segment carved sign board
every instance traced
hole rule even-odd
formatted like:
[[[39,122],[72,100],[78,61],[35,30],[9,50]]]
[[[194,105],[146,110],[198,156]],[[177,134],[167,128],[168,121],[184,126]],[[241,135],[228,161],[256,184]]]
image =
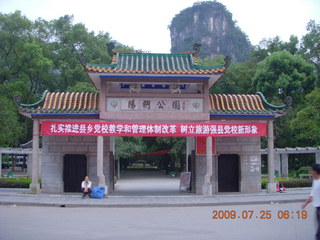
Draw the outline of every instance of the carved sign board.
[[[106,110],[109,112],[203,112],[203,99],[188,99],[166,98],[107,98]]]
[[[180,182],[179,191],[186,190],[188,190],[190,188],[191,180],[191,172],[182,172],[180,178]]]

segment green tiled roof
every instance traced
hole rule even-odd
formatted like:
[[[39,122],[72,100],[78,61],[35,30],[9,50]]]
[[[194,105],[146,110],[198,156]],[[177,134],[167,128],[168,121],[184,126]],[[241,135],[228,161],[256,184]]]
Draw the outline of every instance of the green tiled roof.
[[[162,54],[140,53],[117,53],[114,57],[112,63],[108,65],[100,64],[91,64],[89,63],[85,65],[85,70],[88,72],[115,73],[143,73],[148,74],[152,73],[161,74],[202,74],[206,75],[221,74],[227,69],[227,65],[213,66],[214,67],[200,66],[195,63],[195,58],[190,54],[180,53],[182,54]]]

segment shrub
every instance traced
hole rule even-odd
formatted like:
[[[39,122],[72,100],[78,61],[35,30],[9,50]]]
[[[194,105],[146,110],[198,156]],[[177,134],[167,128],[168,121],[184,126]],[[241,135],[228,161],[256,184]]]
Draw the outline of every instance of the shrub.
[[[275,178],[275,182],[277,182],[279,181],[283,183],[284,187],[289,188],[294,188],[307,187],[311,187],[312,185],[312,179],[295,179],[291,178],[287,179],[283,178]],[[262,189],[266,189],[267,183],[268,183],[268,179],[264,178],[261,181],[261,187]]]
[[[311,167],[309,166],[303,166],[305,167],[300,167],[297,172],[298,176],[300,174],[309,174],[311,169]]]
[[[0,178],[0,188],[29,188],[29,186],[32,180],[31,178],[23,177],[12,177],[8,178]],[[39,183],[41,183],[41,179],[39,179]]]
[[[311,187],[312,185],[312,179],[300,179],[302,180],[294,181],[286,181],[282,182],[284,186],[284,187],[289,188],[294,188],[307,187]]]

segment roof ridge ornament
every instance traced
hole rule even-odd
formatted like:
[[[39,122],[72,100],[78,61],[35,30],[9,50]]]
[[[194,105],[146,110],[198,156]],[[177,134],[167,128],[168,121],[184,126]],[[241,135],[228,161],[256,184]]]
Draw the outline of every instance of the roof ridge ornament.
[[[201,48],[201,44],[199,43],[194,43],[192,52],[191,53],[193,57],[198,57],[200,53]]]
[[[19,107],[20,105],[21,100],[21,96],[16,94],[16,96],[15,94],[13,98],[15,105]]]
[[[106,43],[108,53],[111,57],[115,55],[117,55],[115,54],[117,53],[112,50],[116,47],[115,46],[114,42],[110,42]]]
[[[227,69],[230,65],[232,60],[232,57],[228,55],[224,58],[225,65],[224,65]]]
[[[287,96],[284,101],[285,107],[286,105],[285,109],[287,109],[291,108],[293,101],[291,96]]]
[[[78,58],[82,66],[85,67],[87,64],[86,58],[83,52],[81,52],[78,56]]]
[[[260,96],[264,105],[268,106],[270,109],[275,110],[289,109],[292,105],[292,98],[291,96],[287,96],[284,101],[284,104],[286,105],[276,106],[268,102],[265,97],[263,93],[261,92],[257,92],[256,94]]]

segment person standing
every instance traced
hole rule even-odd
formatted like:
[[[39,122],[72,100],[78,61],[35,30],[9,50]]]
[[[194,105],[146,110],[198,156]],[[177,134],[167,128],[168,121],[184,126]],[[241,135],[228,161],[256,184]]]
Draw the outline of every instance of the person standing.
[[[82,180],[81,189],[81,190],[83,194],[83,199],[86,195],[90,195],[88,196],[91,197],[92,190],[91,189],[91,185],[92,185],[91,181],[90,181],[88,176],[86,176],[84,180],[83,182]]]
[[[311,201],[316,209],[317,226],[316,239],[316,240],[320,240],[320,164],[314,163],[316,164],[312,164],[311,169],[310,171],[313,178],[313,181],[311,193],[307,200],[301,206],[303,210]]]

